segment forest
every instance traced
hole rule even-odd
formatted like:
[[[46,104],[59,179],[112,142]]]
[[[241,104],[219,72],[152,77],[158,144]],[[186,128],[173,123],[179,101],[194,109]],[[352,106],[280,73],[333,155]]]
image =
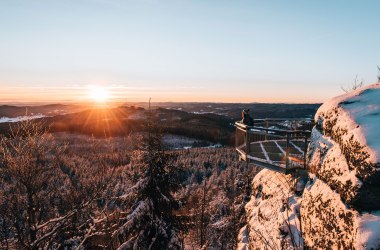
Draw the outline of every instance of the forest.
[[[123,136],[102,138],[64,132],[51,133],[38,121],[28,120],[14,125],[8,135],[1,136],[0,149],[0,241],[1,249],[201,249],[231,249],[235,247],[238,232],[244,220],[244,206],[249,199],[251,182],[258,169],[238,160],[237,156],[232,148],[196,148],[184,150],[170,150],[162,142],[163,134],[159,128],[148,122],[144,131]]]

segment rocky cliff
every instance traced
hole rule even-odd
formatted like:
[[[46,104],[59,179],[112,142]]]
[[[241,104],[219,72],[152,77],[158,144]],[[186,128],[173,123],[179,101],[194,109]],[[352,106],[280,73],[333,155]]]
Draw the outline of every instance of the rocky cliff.
[[[303,245],[303,240],[301,234],[300,227],[301,223],[299,214],[301,197],[294,194],[292,190],[293,182],[292,176],[274,172],[270,170],[264,169],[257,174],[253,181],[253,193],[250,202],[245,206],[247,217],[247,226],[240,233],[240,239],[249,239],[244,243],[240,240],[239,249],[302,249]]]
[[[292,192],[292,177],[264,170],[254,178],[253,184],[254,193],[251,200],[246,207],[248,222],[244,232],[249,243],[239,245],[243,247],[260,248],[301,248],[306,247],[310,249],[380,249],[380,118],[380,83],[371,85],[332,99],[321,106],[315,116],[316,125],[313,129],[307,157],[310,179],[302,195],[298,197]]]

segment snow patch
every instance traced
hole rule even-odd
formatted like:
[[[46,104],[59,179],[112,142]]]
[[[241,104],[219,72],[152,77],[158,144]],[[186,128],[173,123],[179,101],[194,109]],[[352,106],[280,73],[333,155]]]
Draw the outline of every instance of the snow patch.
[[[357,239],[357,243],[356,248],[359,249],[378,249],[380,246],[380,211],[375,211],[377,212],[369,213],[365,213],[361,215],[358,219],[359,229],[358,227]]]
[[[248,229],[247,225],[243,227],[242,227],[239,232],[238,237],[238,241],[237,250],[249,250],[249,236]]]
[[[337,108],[340,110],[334,115],[340,127],[347,129],[349,132],[346,137],[353,135],[362,145],[368,145],[370,149],[369,152],[371,156],[370,160],[373,162],[379,162],[380,146],[380,135],[378,127],[380,123],[380,83],[376,83],[368,86],[366,86],[346,94],[336,97],[325,103],[320,107],[315,116],[315,120],[317,121],[326,114]]]
[[[12,118],[8,117],[0,117],[0,123],[13,123],[28,120],[36,119],[46,117],[45,115],[39,114],[35,114],[37,115],[24,116],[20,116]]]

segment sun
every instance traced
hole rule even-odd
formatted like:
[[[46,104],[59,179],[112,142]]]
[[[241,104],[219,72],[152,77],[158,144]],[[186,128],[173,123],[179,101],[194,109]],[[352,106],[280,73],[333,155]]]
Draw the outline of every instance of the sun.
[[[89,97],[96,102],[100,103],[104,103],[108,101],[109,97],[109,94],[106,88],[99,86],[89,86]]]

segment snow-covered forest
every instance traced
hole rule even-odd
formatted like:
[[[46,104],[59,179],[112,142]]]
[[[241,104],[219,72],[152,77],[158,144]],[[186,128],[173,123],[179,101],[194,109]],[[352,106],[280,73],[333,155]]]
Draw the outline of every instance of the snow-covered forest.
[[[29,121],[15,125],[11,136],[1,138],[0,152],[0,244],[2,249],[138,249],[199,249],[203,247],[210,249],[233,249],[237,243],[237,234],[244,221],[244,206],[250,196],[250,183],[258,169],[239,162],[234,150],[230,148],[174,150],[164,150],[159,134],[153,133],[101,139],[82,135],[61,133],[49,134],[37,124]]]

